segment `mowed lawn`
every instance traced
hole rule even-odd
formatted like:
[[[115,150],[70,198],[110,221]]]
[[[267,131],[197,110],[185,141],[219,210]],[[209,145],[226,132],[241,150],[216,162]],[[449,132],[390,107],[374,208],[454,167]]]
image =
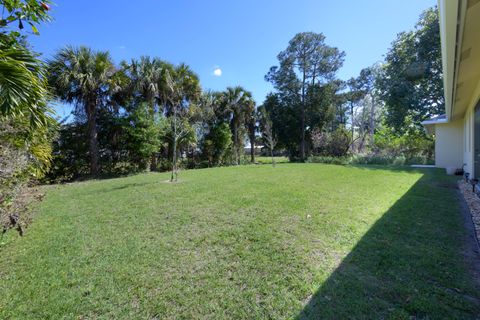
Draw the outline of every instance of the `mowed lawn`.
[[[290,319],[395,318],[402,319],[473,318],[479,315],[480,292],[476,290],[462,253],[464,230],[454,178],[445,176],[443,171],[324,165],[320,164],[281,164],[274,168],[267,165],[206,169],[181,172],[179,184],[167,184],[168,174],[151,174],[49,187],[44,201],[39,204],[36,219],[22,239],[9,234],[0,248],[0,319]]]

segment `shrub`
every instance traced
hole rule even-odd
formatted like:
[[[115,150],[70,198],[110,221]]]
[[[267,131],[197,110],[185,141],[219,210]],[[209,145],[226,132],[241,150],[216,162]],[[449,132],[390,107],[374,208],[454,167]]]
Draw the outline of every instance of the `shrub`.
[[[353,156],[341,157],[319,156],[312,156],[307,159],[307,162],[312,163],[320,163],[333,164],[346,165],[350,164],[369,165],[391,165],[398,166],[416,164],[432,164],[431,161],[424,157],[416,157],[408,159],[404,155],[396,156],[366,155],[355,155]]]
[[[322,156],[312,156],[308,158],[307,159],[306,163],[322,163],[329,164],[346,165],[351,163],[352,158],[350,157],[342,157]]]
[[[312,144],[315,154],[322,156],[339,157],[344,157],[348,154],[351,143],[351,136],[349,132],[343,127],[338,127],[334,132],[328,132],[314,131],[311,135]]]
[[[406,132],[402,133],[395,132],[392,128],[386,127],[375,133],[374,153],[396,157],[401,156],[405,157],[406,163],[428,163],[433,162],[434,148],[434,142],[433,138],[427,135],[423,130],[411,125]]]
[[[0,117],[0,224],[3,228],[3,233],[12,228],[16,228],[21,235],[23,232],[23,228],[29,220],[26,214],[26,202],[24,198],[21,202],[19,197],[24,194],[28,183],[41,178],[48,169],[50,164],[51,156],[50,139],[53,133],[49,132],[48,128],[38,128],[35,130],[30,129],[28,119],[10,119]]]
[[[203,157],[209,162],[210,166],[215,165],[224,164],[227,162],[231,155],[232,136],[230,128],[227,123],[221,123],[221,124],[214,126],[210,131],[205,138],[203,142]]]

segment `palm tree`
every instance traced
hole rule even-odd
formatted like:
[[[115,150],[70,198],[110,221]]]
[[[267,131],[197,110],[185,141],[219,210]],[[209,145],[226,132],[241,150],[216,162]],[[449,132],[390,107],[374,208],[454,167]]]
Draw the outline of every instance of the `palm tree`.
[[[250,92],[239,86],[234,87],[228,87],[224,95],[224,101],[231,114],[231,126],[233,137],[233,143],[235,162],[238,166],[240,162],[240,149],[243,144],[244,133],[242,126],[246,121],[247,115],[251,114],[255,107],[255,103]]]
[[[132,59],[130,63],[122,62],[121,64],[122,68],[131,80],[131,87],[130,89],[134,97],[142,102],[146,102],[150,106],[152,113],[155,111],[158,101],[162,83],[162,73],[165,68],[169,67],[169,64],[157,58],[151,58],[148,56],[143,56],[138,60]]]
[[[165,70],[174,70],[172,65],[157,58],[151,58],[147,56],[143,56],[138,60],[132,59],[130,63],[122,62],[121,65],[123,72],[127,75],[130,80],[130,84],[127,90],[129,92],[129,96],[134,98],[136,105],[140,103],[148,103],[150,114],[153,118],[156,112],[159,112],[158,107],[161,102],[160,100],[160,96],[165,90],[165,82],[164,78],[165,74]],[[157,170],[157,153],[155,152],[151,155],[150,168],[151,172]]]
[[[98,163],[99,155],[97,136],[97,127],[96,120],[98,109],[108,104],[110,95],[112,77],[115,73],[114,65],[108,52],[96,51],[83,46],[79,47],[73,47],[69,46],[57,52],[52,60],[48,62],[49,68],[49,82],[57,98],[66,103],[73,103],[78,110],[85,113],[87,117],[87,123],[89,142],[90,166],[90,174],[97,175],[99,171],[99,167]]]

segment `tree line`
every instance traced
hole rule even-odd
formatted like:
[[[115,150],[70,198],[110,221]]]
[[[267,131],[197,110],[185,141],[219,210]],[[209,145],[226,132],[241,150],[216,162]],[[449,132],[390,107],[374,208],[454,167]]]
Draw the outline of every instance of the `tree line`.
[[[438,10],[434,7],[423,12],[413,30],[398,34],[384,60],[361,70],[357,76],[345,81],[338,78],[337,73],[342,66],[345,58],[345,52],[326,43],[326,37],[321,33],[305,32],[295,35],[284,50],[278,54],[278,65],[271,68],[264,78],[273,84],[275,90],[269,94],[262,105],[271,117],[278,148],[283,150],[292,160],[303,161],[325,157],[342,157],[361,156],[367,160],[382,158],[387,159],[403,158],[406,162],[427,163],[433,161],[433,138],[426,135],[421,123],[426,118],[443,113],[444,106]]]
[[[198,77],[187,64],[174,65],[158,58],[144,57],[115,65],[107,52],[95,51],[86,47],[66,47],[58,52],[47,64],[48,79],[54,94],[60,101],[74,105],[74,120],[61,126],[58,137],[54,142],[53,168],[49,177],[70,179],[85,175],[113,174],[149,170],[172,170],[172,180],[176,180],[179,164],[192,168],[230,164],[240,164],[243,159],[245,140],[247,136],[255,140],[255,133],[247,135],[251,130],[255,130],[255,116],[256,106],[251,93],[242,87],[228,87],[224,92],[202,91]]]
[[[198,77],[187,64],[176,65],[157,57],[143,57],[115,64],[108,52],[85,47],[66,46],[44,62],[28,43],[28,35],[38,35],[37,25],[49,21],[50,1],[15,0],[0,0],[4,10],[0,25],[0,216],[4,229],[21,228],[18,222],[22,206],[19,195],[29,181],[38,180],[51,182],[145,171],[171,171],[171,181],[177,181],[179,168],[194,168],[255,163],[256,145],[274,161],[274,155],[286,155],[293,161],[328,161],[332,158],[362,157],[365,162],[376,159],[426,163],[433,158],[433,139],[425,134],[419,122],[444,110],[438,13],[436,8],[425,10],[413,30],[398,34],[384,60],[361,70],[358,76],[345,81],[336,76],[346,57],[344,51],[329,45],[323,33],[303,32],[296,34],[278,55],[278,64],[266,72],[265,79],[275,88],[258,107],[248,90],[240,86],[230,87],[220,92],[203,90]],[[73,118],[59,119],[52,110],[52,101],[73,105]]]
[[[172,180],[176,179],[179,167],[194,168],[255,162],[255,146],[261,145],[266,153],[288,155],[292,161],[307,161],[324,157],[343,157],[355,155],[370,158],[402,159],[406,162],[427,163],[433,160],[433,139],[425,134],[420,122],[430,116],[441,113],[444,108],[438,18],[436,7],[423,12],[414,30],[400,33],[382,62],[361,70],[358,76],[345,81],[336,77],[347,55],[338,48],[328,45],[323,33],[301,32],[292,38],[285,49],[278,54],[278,65],[270,68],[264,79],[275,87],[258,108],[250,92],[241,87],[231,87],[222,92],[203,91],[196,74],[185,64],[175,65],[155,57],[143,57],[115,65],[107,52],[96,51],[85,47],[65,47],[47,62],[48,82],[54,96],[61,101],[75,105],[74,121],[61,125],[58,137],[54,140],[53,167],[48,177],[52,179],[72,179],[87,175],[114,174],[151,170],[172,170]],[[250,159],[246,158],[244,146],[250,144]]]

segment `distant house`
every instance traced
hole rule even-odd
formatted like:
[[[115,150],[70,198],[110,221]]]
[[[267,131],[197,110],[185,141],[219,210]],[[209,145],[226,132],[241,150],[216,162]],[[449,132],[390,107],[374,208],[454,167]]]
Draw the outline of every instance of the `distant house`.
[[[480,0],[439,0],[440,26],[444,80],[445,108],[445,115],[438,116],[423,122],[428,132],[434,133],[436,137],[435,149],[435,161],[437,167],[450,168],[463,168],[471,177],[480,178],[480,42]]]

